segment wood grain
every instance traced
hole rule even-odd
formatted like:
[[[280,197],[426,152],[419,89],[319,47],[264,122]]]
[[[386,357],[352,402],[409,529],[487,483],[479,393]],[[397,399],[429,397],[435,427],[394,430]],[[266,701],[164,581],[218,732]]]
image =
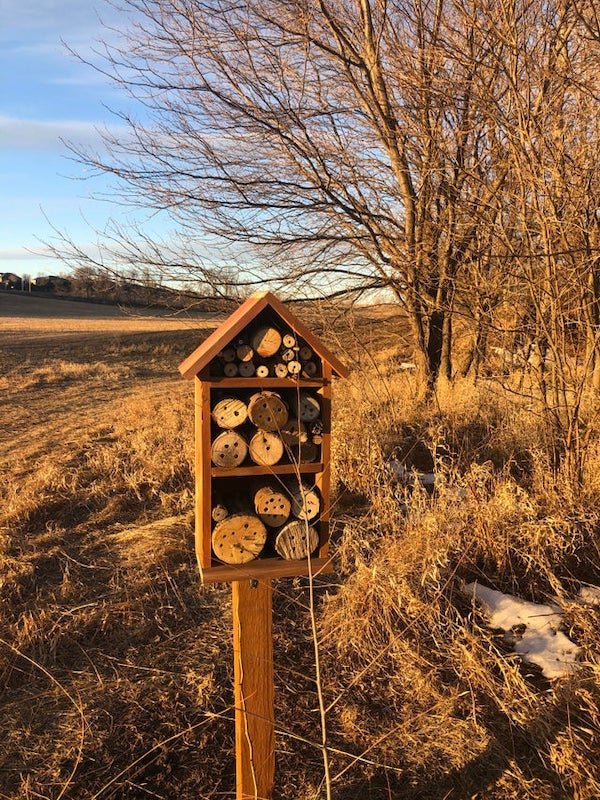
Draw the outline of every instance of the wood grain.
[[[236,732],[236,800],[272,800],[275,766],[274,699],[272,620],[272,588],[270,580],[263,580],[254,585],[249,580],[232,582],[232,604],[233,626],[235,724]]]

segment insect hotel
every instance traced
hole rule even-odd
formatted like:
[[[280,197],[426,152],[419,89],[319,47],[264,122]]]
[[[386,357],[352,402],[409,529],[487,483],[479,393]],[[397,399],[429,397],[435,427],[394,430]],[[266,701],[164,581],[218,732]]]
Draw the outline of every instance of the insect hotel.
[[[232,607],[236,748],[236,800],[271,800],[274,783],[275,749],[271,579],[330,572],[328,553],[330,496],[330,451],[332,376],[346,377],[348,371],[274,295],[267,292],[251,296],[179,366],[184,377],[195,381],[196,549],[203,584],[228,580],[232,585]]]
[[[327,571],[329,530],[331,398],[332,376],[346,377],[347,369],[273,294],[266,292],[251,296],[179,366],[183,377],[195,380],[196,455],[196,551],[203,583],[304,575]]]

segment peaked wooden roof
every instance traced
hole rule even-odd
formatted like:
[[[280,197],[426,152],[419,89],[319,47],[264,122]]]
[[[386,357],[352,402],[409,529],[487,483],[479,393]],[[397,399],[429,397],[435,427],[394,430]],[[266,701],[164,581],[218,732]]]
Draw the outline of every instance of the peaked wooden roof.
[[[231,342],[261,311],[270,306],[276,314],[312,348],[319,356],[330,364],[335,374],[341,377],[348,377],[349,369],[333,355],[317,337],[294,315],[286,307],[275,295],[268,291],[253,294],[240,306],[195,350],[179,365],[179,372],[188,380],[195,376],[217,356],[219,352],[228,346]]]

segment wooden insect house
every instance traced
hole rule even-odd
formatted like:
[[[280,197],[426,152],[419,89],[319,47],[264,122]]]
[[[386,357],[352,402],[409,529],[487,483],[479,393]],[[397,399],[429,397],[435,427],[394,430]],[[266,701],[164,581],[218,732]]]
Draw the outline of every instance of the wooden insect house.
[[[196,550],[203,583],[304,575],[311,574],[328,571],[331,404],[333,376],[346,377],[347,369],[273,294],[266,292],[251,296],[178,367],[183,377],[195,380],[196,458]]]

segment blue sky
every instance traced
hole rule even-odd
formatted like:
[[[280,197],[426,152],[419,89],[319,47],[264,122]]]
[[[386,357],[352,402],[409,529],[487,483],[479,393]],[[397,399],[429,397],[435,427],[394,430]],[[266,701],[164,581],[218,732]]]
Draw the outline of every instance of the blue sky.
[[[119,218],[120,209],[104,202],[94,201],[89,196],[106,188],[102,180],[82,180],[86,175],[84,168],[70,160],[61,139],[100,147],[99,129],[117,122],[107,108],[122,109],[127,99],[97,73],[74,59],[62,43],[61,38],[84,57],[92,57],[92,50],[107,34],[101,20],[117,27],[124,25],[122,16],[102,0],[0,0],[0,272],[28,273],[34,276],[65,271],[59,263],[30,253],[44,249],[39,240],[46,240],[53,234],[45,215],[54,226],[69,232],[81,245],[94,241],[93,228],[102,228],[109,216]]]

